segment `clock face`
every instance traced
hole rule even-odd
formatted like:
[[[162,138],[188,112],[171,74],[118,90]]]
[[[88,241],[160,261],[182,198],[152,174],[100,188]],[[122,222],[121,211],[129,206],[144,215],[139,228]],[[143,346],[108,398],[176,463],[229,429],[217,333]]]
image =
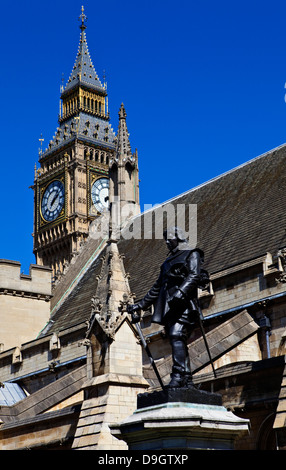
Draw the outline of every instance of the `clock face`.
[[[55,220],[59,215],[63,207],[64,203],[64,186],[62,182],[58,180],[54,180],[56,181],[51,182],[48,186],[44,192],[42,199],[41,205],[41,209],[42,215],[45,220],[49,222]]]
[[[95,181],[92,186],[91,193],[92,201],[95,207],[99,212],[103,212],[103,210],[108,208],[109,204],[109,179],[107,178],[100,178]]]

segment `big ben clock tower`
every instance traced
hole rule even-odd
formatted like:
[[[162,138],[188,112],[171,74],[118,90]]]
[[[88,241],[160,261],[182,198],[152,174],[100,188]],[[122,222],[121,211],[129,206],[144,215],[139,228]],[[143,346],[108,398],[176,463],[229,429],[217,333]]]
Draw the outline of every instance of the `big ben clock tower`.
[[[82,7],[79,47],[72,73],[61,95],[61,102],[58,128],[47,149],[40,153],[39,161],[40,167],[35,170],[34,193],[35,206],[34,213],[34,252],[37,264],[51,266],[54,273],[61,272],[64,266],[79,249],[79,244],[87,237],[90,221],[100,214],[108,205],[109,177],[109,164],[116,156],[116,136],[109,122],[106,86],[100,82],[90,57],[86,37],[86,17]]]

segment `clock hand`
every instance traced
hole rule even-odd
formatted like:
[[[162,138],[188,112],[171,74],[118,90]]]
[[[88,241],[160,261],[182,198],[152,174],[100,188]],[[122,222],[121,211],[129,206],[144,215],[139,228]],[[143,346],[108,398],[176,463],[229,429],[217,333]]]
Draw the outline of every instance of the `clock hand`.
[[[59,192],[57,192],[52,201],[51,205],[52,207],[59,194]]]

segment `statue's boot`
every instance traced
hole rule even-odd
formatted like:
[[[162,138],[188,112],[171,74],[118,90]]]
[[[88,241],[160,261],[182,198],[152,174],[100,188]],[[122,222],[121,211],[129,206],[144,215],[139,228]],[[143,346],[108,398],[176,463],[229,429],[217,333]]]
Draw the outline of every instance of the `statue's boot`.
[[[167,388],[180,388],[185,386],[185,377],[182,375],[178,373],[172,373],[171,376],[171,380],[169,384],[168,383]]]
[[[192,376],[192,374],[190,373],[185,373],[184,381],[185,385],[183,386],[190,388],[197,388],[193,381]]]
[[[183,337],[179,336],[171,338],[173,364],[170,383],[168,385],[169,388],[188,387],[195,387],[195,386],[192,380],[192,375],[190,367],[190,363],[187,345]]]

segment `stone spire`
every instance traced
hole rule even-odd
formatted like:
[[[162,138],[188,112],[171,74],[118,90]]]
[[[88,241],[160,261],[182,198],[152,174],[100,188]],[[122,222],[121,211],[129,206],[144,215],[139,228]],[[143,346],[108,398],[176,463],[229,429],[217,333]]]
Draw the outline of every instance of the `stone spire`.
[[[117,138],[117,144],[116,157],[118,160],[122,160],[126,161],[128,158],[131,162],[133,157],[132,155],[131,148],[127,126],[126,121],[127,114],[123,103],[122,102],[119,112],[119,122]]]
[[[117,137],[116,155],[114,160],[111,161],[110,166],[110,199],[111,205],[116,199],[120,208],[122,225],[123,224],[132,217],[140,213],[139,194],[139,181],[138,158],[137,148],[132,154],[126,120],[127,113],[122,102],[119,112],[119,123]]]
[[[124,319],[128,317],[124,306],[127,301],[132,301],[132,295],[128,280],[128,274],[126,274],[123,262],[123,256],[119,254],[117,241],[111,234],[107,246],[106,252],[102,258],[102,265],[94,297],[92,299],[92,314],[87,334],[88,337],[93,327],[95,321],[99,324],[106,335],[112,340],[116,331]]]
[[[79,18],[81,19],[80,29],[81,31],[80,36],[80,40],[77,54],[73,69],[70,76],[64,91],[65,92],[79,85],[86,85],[87,87],[106,94],[105,88],[100,81],[93,64],[90,55],[87,43],[86,32],[85,33],[86,27],[85,20],[87,19],[82,6],[82,13]]]
[[[119,253],[116,239],[110,234],[106,252],[102,259],[102,265],[94,297],[92,299],[92,313],[84,342],[87,347],[87,381],[84,385],[85,397],[83,401],[72,448],[84,450],[127,450],[126,444],[113,437],[109,426],[129,416],[137,408],[137,394],[144,391],[150,386],[143,376],[142,357],[142,351],[132,324],[126,311],[127,302],[132,300],[128,279],[124,269],[123,258]]]

